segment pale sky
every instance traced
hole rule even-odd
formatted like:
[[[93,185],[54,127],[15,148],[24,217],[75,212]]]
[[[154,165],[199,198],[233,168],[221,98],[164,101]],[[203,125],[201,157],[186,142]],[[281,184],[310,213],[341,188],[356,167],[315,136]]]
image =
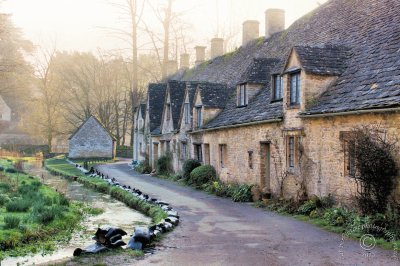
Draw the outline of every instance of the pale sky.
[[[127,45],[111,34],[104,28],[113,28],[126,29],[121,12],[110,5],[110,1],[122,3],[126,0],[4,0],[0,8],[1,12],[11,13],[15,25],[21,29],[25,37],[37,45],[55,41],[59,50],[95,51],[99,49],[105,50],[125,48]],[[181,15],[180,20],[188,24],[190,29],[188,33],[191,40],[190,49],[197,45],[209,46],[209,40],[217,35],[218,24],[221,32],[231,30],[239,33],[236,38],[239,45],[241,41],[241,27],[243,21],[250,19],[260,21],[260,34],[264,36],[264,11],[269,8],[281,8],[286,10],[286,26],[290,25],[293,21],[312,10],[328,0],[175,0],[173,10]],[[144,14],[144,19],[149,26],[156,29],[160,29],[160,24],[154,16],[154,12],[148,6]],[[162,6],[167,0],[146,0],[154,6]],[[143,35],[139,38],[144,43],[148,42],[147,37]]]

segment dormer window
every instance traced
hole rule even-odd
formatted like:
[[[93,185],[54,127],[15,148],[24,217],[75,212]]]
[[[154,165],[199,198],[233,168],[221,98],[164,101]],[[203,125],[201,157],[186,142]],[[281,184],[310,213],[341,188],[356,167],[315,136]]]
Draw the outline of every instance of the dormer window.
[[[167,115],[167,120],[170,120],[171,118],[171,110],[170,112],[171,108],[171,107],[169,103],[167,105],[167,111],[166,109]]]
[[[245,84],[242,84],[238,86],[238,90],[237,95],[238,95],[237,104],[238,107],[246,106],[247,104],[247,89]]]
[[[273,78],[273,100],[281,100],[283,97],[283,77],[279,75],[274,75]]]
[[[200,128],[202,125],[202,106],[196,106],[197,123],[197,127]]]
[[[300,72],[298,72],[290,74],[290,105],[299,105],[300,103],[300,88],[301,90],[300,83]]]
[[[185,103],[184,106],[184,114],[185,124],[189,124],[190,120],[190,110],[189,103]]]

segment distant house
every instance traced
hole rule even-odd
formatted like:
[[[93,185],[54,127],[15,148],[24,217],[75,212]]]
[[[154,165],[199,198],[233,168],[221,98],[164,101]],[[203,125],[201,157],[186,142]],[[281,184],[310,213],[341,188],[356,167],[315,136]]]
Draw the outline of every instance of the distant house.
[[[115,158],[116,152],[116,140],[106,128],[93,116],[91,116],[73,133],[69,139],[69,153],[68,157],[72,159],[93,158]]]
[[[11,120],[11,108],[9,107],[1,96],[0,94],[0,121],[5,121],[10,122]]]

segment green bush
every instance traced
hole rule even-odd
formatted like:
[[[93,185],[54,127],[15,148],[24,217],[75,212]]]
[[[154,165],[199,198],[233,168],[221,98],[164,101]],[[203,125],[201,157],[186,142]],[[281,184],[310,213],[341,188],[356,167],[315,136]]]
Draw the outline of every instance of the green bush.
[[[251,191],[252,185],[244,184],[238,185],[240,184],[234,184],[228,192],[229,196],[231,197],[233,201],[238,202],[251,202],[252,200],[252,196]]]
[[[21,220],[19,217],[14,216],[10,215],[11,216],[5,216],[4,219],[4,228],[7,229],[14,229],[19,227]]]
[[[32,205],[32,201],[31,200],[23,199],[18,199],[8,202],[5,206],[7,211],[10,212],[27,212]]]
[[[196,168],[202,165],[201,164],[199,161],[193,159],[189,159],[184,162],[182,170],[182,176],[187,182],[190,178],[190,173]]]
[[[317,201],[312,199],[306,201],[298,208],[297,213],[299,214],[306,215],[310,215],[311,212],[317,209]]]
[[[2,194],[0,194],[0,207],[1,207],[8,203],[9,201],[10,203],[10,198],[6,195]]]
[[[190,173],[190,177],[188,181],[189,184],[194,186],[199,187],[205,184],[216,180],[216,175],[217,177],[216,171],[214,167],[210,165],[203,165],[196,168]]]
[[[335,201],[331,194],[327,195],[329,196],[323,197],[320,199],[321,207],[326,209],[331,208],[334,206],[335,202]]]
[[[166,154],[160,157],[159,158],[157,161],[157,173],[161,175],[167,175],[173,173],[172,162],[172,155],[169,153]]]
[[[325,221],[334,226],[341,226],[347,223],[348,222],[348,218],[351,216],[349,212],[346,210],[342,208],[332,208],[326,210],[323,217]]]
[[[0,166],[0,171],[4,171],[4,167],[2,166]]]
[[[17,170],[13,168],[7,168],[5,171],[5,172],[10,173],[17,173]]]
[[[146,158],[146,160],[139,162],[139,164],[134,167],[134,170],[138,172],[139,173],[144,174],[148,174],[152,172],[152,169],[150,165],[148,160]]]
[[[62,206],[70,206],[70,201],[66,198],[64,194],[59,194],[58,199],[58,204]]]
[[[10,192],[12,189],[11,185],[6,183],[0,183],[0,191],[4,193]]]

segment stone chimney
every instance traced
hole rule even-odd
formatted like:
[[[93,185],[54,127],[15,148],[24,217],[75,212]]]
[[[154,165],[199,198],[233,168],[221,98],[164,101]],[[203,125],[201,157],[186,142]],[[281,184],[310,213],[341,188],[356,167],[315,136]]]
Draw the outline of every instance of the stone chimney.
[[[195,47],[196,55],[196,59],[195,64],[197,65],[203,63],[205,60],[205,53],[206,47],[204,46],[197,46]]]
[[[255,39],[259,37],[259,21],[253,20],[248,20],[244,22],[243,23],[243,30],[242,45],[244,45],[246,44],[250,41]]]
[[[168,60],[167,63],[167,77],[172,75],[176,73],[177,71],[177,61],[173,60]]]
[[[180,55],[180,69],[188,69],[190,66],[190,55],[188,53],[184,53]]]
[[[266,38],[268,38],[275,33],[285,30],[285,11],[281,9],[267,9],[265,12],[265,34]]]
[[[214,38],[212,39],[211,40],[211,58],[216,58],[214,57],[220,56],[224,54],[224,39],[220,38]]]

